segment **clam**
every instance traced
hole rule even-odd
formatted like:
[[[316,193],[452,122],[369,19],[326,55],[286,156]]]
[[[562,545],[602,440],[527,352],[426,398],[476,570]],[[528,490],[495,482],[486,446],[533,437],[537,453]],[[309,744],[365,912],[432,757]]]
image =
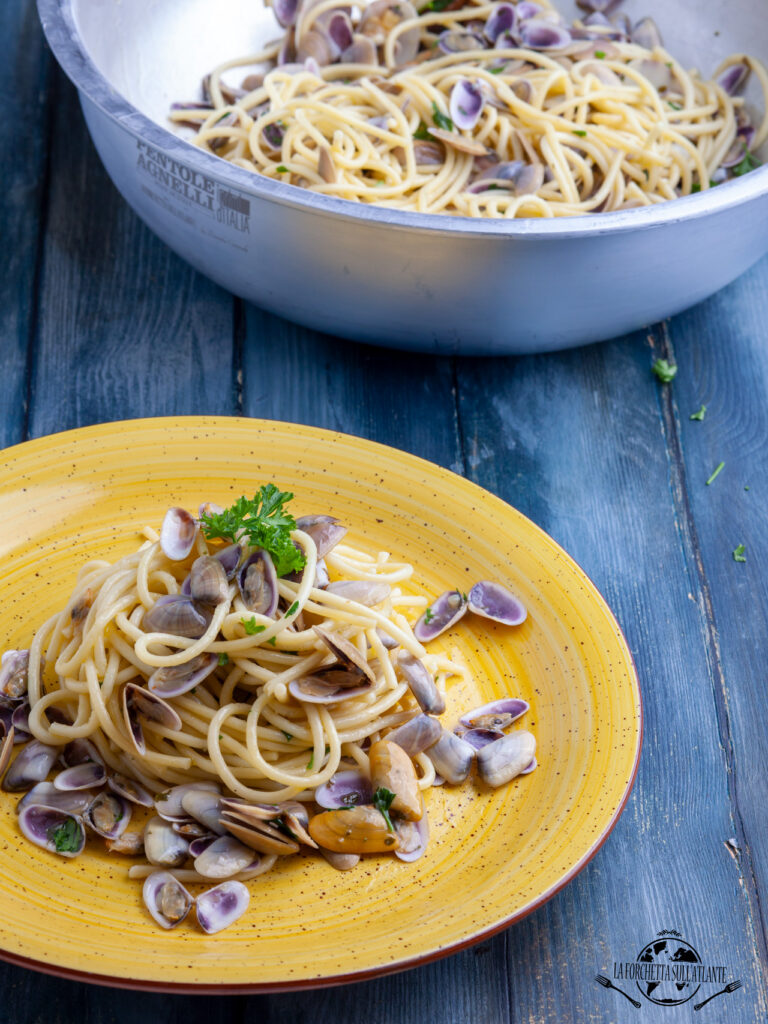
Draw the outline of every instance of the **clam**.
[[[216,879],[230,878],[253,863],[254,859],[254,851],[231,836],[223,835],[206,846],[205,850],[197,855],[194,862],[194,869],[201,875],[207,878]]]
[[[468,607],[471,612],[500,623],[513,626],[523,623],[527,616],[527,611],[521,601],[505,587],[500,584],[490,581],[480,581],[473,586],[469,593]]]
[[[193,898],[185,888],[173,875],[166,871],[157,871],[147,876],[143,886],[143,900],[150,914],[163,928],[171,929],[185,919],[194,902]]]
[[[296,19],[299,6],[299,0],[273,0],[272,6],[276,17],[278,21],[283,28],[287,28],[295,24]]]
[[[288,689],[292,696],[305,703],[326,704],[338,703],[366,692],[370,687],[370,683],[358,674],[352,673],[339,666],[329,666],[332,671],[327,677],[320,676],[320,670],[313,675],[294,680],[289,683]]]
[[[226,601],[228,596],[227,573],[220,559],[213,556],[204,555],[197,558],[190,569],[190,594],[193,599],[209,605],[216,606]]]
[[[355,770],[339,771],[326,783],[317,788],[314,795],[316,803],[324,809],[335,809],[371,803],[373,795],[371,784],[368,778],[359,771]]]
[[[200,781],[176,786],[155,795],[155,807],[159,816],[168,821],[180,821],[189,819],[189,814],[183,806],[183,801],[186,795],[191,792],[208,792],[218,797],[220,793],[220,788],[218,784],[213,782]]]
[[[30,804],[23,808],[19,815],[19,825],[26,838],[45,849],[69,858],[77,856],[82,850],[85,844],[85,832],[82,821],[79,817],[62,810],[34,804]]]
[[[481,115],[485,102],[485,95],[481,86],[467,79],[460,79],[454,86],[451,92],[449,105],[450,115],[455,126],[460,130],[472,130],[476,125]]]
[[[375,0],[364,9],[358,28],[359,33],[368,36],[378,45],[383,45],[389,33],[402,22],[417,18],[416,10],[408,0]],[[396,67],[401,67],[415,59],[419,50],[421,31],[417,23],[407,31],[399,34],[395,42],[393,58]]]
[[[142,620],[141,627],[145,633],[163,633],[187,638],[198,639],[205,633],[210,623],[211,615],[205,606],[201,607],[190,597],[182,594],[160,596],[153,606],[145,612]]]
[[[249,847],[261,853],[283,856],[298,852],[300,844],[287,836],[274,824],[280,818],[280,812],[277,808],[277,815],[270,820],[264,820],[253,813],[253,805],[238,805],[232,801],[223,801],[220,822],[230,833]]]
[[[445,130],[433,126],[429,128],[429,134],[436,139],[445,143],[454,149],[461,152],[476,156],[484,156],[487,152],[485,145],[472,139],[467,138],[457,132]]]
[[[59,748],[51,747],[36,740],[27,744],[19,753],[8,770],[2,782],[2,787],[5,791],[16,792],[31,788],[34,784],[45,780],[58,758]]]
[[[331,582],[325,589],[326,593],[332,594],[350,601],[370,607],[376,606],[386,600],[392,591],[389,584],[383,581],[350,580]]]
[[[175,507],[167,510],[162,524],[160,536],[160,544],[163,552],[171,561],[182,561],[189,555],[194,544],[198,528],[198,522],[183,508]]]
[[[213,934],[222,930],[240,918],[247,910],[250,898],[248,890],[244,884],[235,880],[229,880],[199,895],[196,902],[196,915],[201,928],[208,934]]]
[[[79,738],[68,742],[61,752],[61,760],[66,767],[71,767],[82,764],[91,763],[104,764],[99,752],[95,745],[89,740],[85,738]]]
[[[333,48],[325,32],[317,26],[302,34],[296,49],[296,60],[301,63],[310,58],[314,59],[320,67],[330,64],[333,58]]]
[[[323,144],[318,147],[318,172],[323,180],[327,183],[335,183],[337,180],[337,171],[329,148]]]
[[[355,646],[339,634],[333,634],[321,627],[314,625],[313,630],[335,657],[348,669],[350,673],[365,676],[371,683],[375,682],[375,675],[366,659]]]
[[[142,832],[135,832],[125,831],[115,838],[105,840],[105,845],[109,853],[117,853],[129,856],[137,856],[143,854],[144,850],[144,838]]]
[[[503,698],[486,704],[466,713],[460,717],[460,724],[466,729],[490,729],[501,730],[505,729],[529,710],[529,704],[524,700],[517,698]]]
[[[350,853],[354,854],[392,852],[399,848],[399,841],[395,833],[389,830],[385,818],[376,808],[366,805],[361,805],[356,807],[324,811],[310,819],[308,832],[319,846],[337,853]]]
[[[349,64],[378,65],[378,57],[376,45],[371,39],[364,35],[355,32],[351,44],[341,55],[341,62]]]
[[[209,846],[219,838],[216,834],[210,833],[205,834],[194,838],[190,841],[189,850],[189,855],[195,860]]]
[[[386,738],[372,743],[369,752],[371,786],[374,791],[383,788],[394,794],[394,799],[391,804],[392,811],[410,821],[417,821],[423,813],[422,800],[415,768],[409,755],[397,744]]]
[[[444,53],[449,54],[466,51],[482,50],[487,46],[486,41],[481,35],[472,32],[450,29],[442,32],[438,39],[438,47]]]
[[[645,17],[638,22],[631,30],[631,42],[648,50],[652,50],[663,45],[661,34],[654,20],[650,17]]]
[[[443,145],[436,141],[432,142],[428,141],[416,140],[413,145],[413,152],[415,163],[422,166],[437,166],[442,165],[445,161],[445,149]]]
[[[486,746],[477,752],[478,769],[480,777],[489,785],[495,787],[501,786],[526,770],[535,757],[536,741],[534,735],[524,730],[518,730],[505,736]]]
[[[334,10],[323,24],[327,38],[331,47],[332,58],[336,60],[353,45],[354,37],[352,22],[348,14],[341,10]]]
[[[107,839],[116,839],[126,830],[131,818],[131,805],[128,801],[113,793],[105,791],[99,794],[93,801],[84,814],[84,819],[86,823],[93,831]]]
[[[289,802],[282,805],[282,821],[285,831],[293,838],[302,844],[316,849],[317,845],[307,831],[309,819],[308,813],[305,806],[297,802]]]
[[[107,774],[104,766],[96,762],[89,762],[67,768],[58,774],[53,781],[55,788],[60,791],[70,791],[97,788],[106,782]]]
[[[742,89],[745,84],[750,72],[749,66],[743,62],[739,62],[731,65],[722,72],[716,80],[717,84],[728,94],[732,96],[738,94]]]
[[[154,800],[152,794],[145,789],[133,780],[121,774],[117,773],[107,778],[107,784],[110,790],[132,803],[142,806],[149,807],[153,806]]]
[[[2,731],[2,741],[0,745],[0,774],[5,771],[10,761],[14,744],[15,730],[12,725],[7,729],[3,722]]]
[[[42,781],[33,786],[18,803],[17,810],[20,814],[25,807],[35,804],[66,812],[73,815],[81,815],[90,805],[96,794],[92,792],[80,790],[66,792],[58,791],[52,782]]]
[[[454,734],[443,730],[441,737],[429,750],[428,755],[438,773],[448,782],[452,784],[458,784],[462,782],[468,777],[476,750],[468,743]]]
[[[0,699],[8,703],[13,703],[23,699],[27,692],[27,680],[30,651],[26,650],[9,650],[4,652],[0,660]]]
[[[175,710],[156,694],[134,683],[128,683],[123,687],[122,698],[123,717],[135,747],[139,754],[144,755],[146,747],[141,719],[157,723],[173,731],[181,730],[182,722]],[[161,670],[157,671],[150,678],[148,685],[152,686],[154,679]]]
[[[184,810],[209,831],[222,834],[226,831],[219,821],[221,811],[221,803],[219,793],[209,789],[189,788],[181,795],[181,805]]]
[[[503,189],[507,189],[517,195],[528,194],[533,194],[543,185],[545,178],[545,171],[541,164],[528,164],[520,160],[516,160],[498,164],[483,171],[467,189],[469,192],[477,194],[487,190],[492,186]]]
[[[485,23],[484,32],[485,36],[491,43],[495,43],[496,39],[504,33],[512,32],[516,26],[517,19],[515,7],[512,4],[500,2],[495,4],[492,12]]]
[[[238,573],[238,584],[243,602],[248,610],[271,617],[277,609],[278,599],[277,578],[271,557],[268,552],[262,549],[257,549],[247,559]]]
[[[414,634],[420,642],[426,643],[434,639],[453,625],[467,612],[467,599],[465,594],[458,590],[451,590],[443,593],[429,606],[414,626]]]
[[[14,730],[14,744],[25,742],[32,737],[29,727],[29,704],[25,701],[15,706],[11,712],[9,707],[4,707],[0,705],[0,712],[6,725],[6,732],[12,726]],[[6,720],[6,716],[10,711],[10,725]]]
[[[555,24],[542,18],[533,18],[522,21],[519,30],[520,43],[525,47],[539,51],[559,50],[569,45],[572,41],[571,33],[563,26]]]
[[[172,708],[160,699],[179,696],[187,692],[203,681],[214,671],[218,664],[218,656],[211,653],[204,653],[183,664],[158,668],[149,678],[147,685],[152,694],[170,711],[175,714]],[[168,729],[181,729],[181,722],[177,725],[170,725],[170,718],[163,718],[162,722]],[[154,718],[151,713],[144,716]]]
[[[505,734],[497,729],[487,728],[475,728],[461,732],[460,736],[464,741],[472,746],[475,750],[479,750],[498,739],[502,738]]]
[[[407,682],[413,695],[424,713],[442,714],[445,709],[445,701],[443,696],[437,688],[433,678],[421,660],[415,657],[406,651],[401,651],[398,655],[396,661],[396,667]]]
[[[360,862],[360,855],[356,854],[344,854],[321,848],[321,853],[329,864],[338,870],[343,871],[351,870]]]
[[[386,738],[390,741],[399,745],[412,758],[427,749],[439,739],[442,733],[442,727],[438,721],[426,714],[420,714],[388,734]]]
[[[540,14],[544,13],[543,9],[537,4],[531,0],[522,0],[517,5],[516,10],[517,16],[520,21],[528,20],[536,17]]]
[[[429,837],[429,829],[427,813],[422,797],[422,814],[417,821],[398,820],[395,824],[395,829],[399,842],[399,847],[395,854],[401,861],[412,862],[418,860],[425,852]]]
[[[168,822],[156,816],[149,820],[145,827],[144,834],[145,855],[150,863],[167,868],[182,866],[188,855],[189,843],[182,837],[175,833]]]
[[[209,831],[202,824],[195,820],[189,819],[190,820],[176,821],[171,822],[171,826],[176,833],[181,836],[190,841],[190,845],[196,839],[210,835]]]

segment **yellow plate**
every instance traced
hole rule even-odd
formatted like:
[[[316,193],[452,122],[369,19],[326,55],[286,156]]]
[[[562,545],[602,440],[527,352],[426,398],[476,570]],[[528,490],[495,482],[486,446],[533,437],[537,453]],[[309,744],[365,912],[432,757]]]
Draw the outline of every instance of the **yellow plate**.
[[[529,609],[527,622],[513,630],[468,615],[436,644],[459,652],[472,669],[472,682],[452,689],[444,721],[450,728],[460,712],[503,695],[521,696],[532,704],[525,725],[537,736],[539,769],[490,794],[479,794],[470,783],[429,793],[431,840],[426,856],[413,865],[386,857],[369,858],[351,873],[337,872],[316,855],[287,858],[272,872],[250,883],[249,913],[223,933],[208,938],[188,921],[171,933],[160,930],[141,906],[140,884],[127,879],[128,860],[106,855],[94,841],[78,859],[64,859],[29,844],[17,831],[12,794],[0,793],[0,957],[68,977],[141,988],[228,992],[312,986],[356,980],[426,962],[488,936],[528,913],[566,884],[588,862],[617,820],[634,781],[641,740],[641,702],[631,656],[612,613],[587,577],[554,541],[517,511],[470,482],[413,456],[361,439],[302,426],[254,420],[199,417],[132,421],[85,428],[6,449],[0,491],[0,650],[28,646],[35,628],[66,600],[79,566],[89,558],[114,558],[135,548],[139,525],[159,524],[167,507],[209,500],[224,504],[270,480],[295,493],[295,512],[331,511],[349,526],[354,543],[410,561],[416,567],[415,586],[429,596],[485,578],[507,581]]]

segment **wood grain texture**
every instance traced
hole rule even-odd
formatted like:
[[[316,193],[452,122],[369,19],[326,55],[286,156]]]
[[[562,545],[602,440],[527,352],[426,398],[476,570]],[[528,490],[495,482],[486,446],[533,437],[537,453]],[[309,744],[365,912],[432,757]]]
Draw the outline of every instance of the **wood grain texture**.
[[[48,160],[47,147],[49,57],[38,28],[34,0],[0,4],[0,93],[4,98],[4,116],[0,134],[0,223],[2,227],[2,273],[0,277],[0,366],[2,370],[2,416],[0,420],[0,448],[23,440],[26,422],[28,343],[36,321],[36,276],[39,248],[44,227]]]

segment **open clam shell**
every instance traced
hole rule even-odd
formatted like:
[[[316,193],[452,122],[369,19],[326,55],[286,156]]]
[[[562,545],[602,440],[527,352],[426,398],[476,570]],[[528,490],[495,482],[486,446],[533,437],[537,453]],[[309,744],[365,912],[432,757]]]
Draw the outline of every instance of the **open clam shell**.
[[[95,832],[107,839],[116,839],[126,830],[131,818],[131,803],[115,793],[105,791],[97,795],[84,814],[85,823]]]
[[[518,730],[507,735],[477,752],[478,770],[481,779],[492,787],[501,786],[523,772],[527,773],[535,755],[536,741],[534,735],[524,730]]]
[[[299,844],[284,834],[277,828],[268,822],[256,820],[228,811],[223,811],[220,821],[232,835],[251,848],[261,853],[282,856],[288,855],[298,852]]]
[[[19,824],[22,832],[30,841],[47,850],[69,858],[75,857],[82,851],[86,840],[84,827],[81,818],[62,810],[31,803],[23,808],[19,815]]]
[[[221,798],[217,791],[197,787],[189,789],[181,795],[181,805],[184,811],[205,827],[209,831],[222,834],[227,830],[220,824],[221,804]]]
[[[218,664],[217,655],[210,653],[203,653],[183,664],[158,668],[149,678],[147,685],[152,694],[160,698],[172,698],[186,693],[202,682],[214,671]],[[167,728],[176,729],[182,728],[179,718],[179,725],[173,726],[168,718],[152,720],[161,721]],[[166,708],[175,714],[167,703]],[[152,718],[152,713],[145,716]]]
[[[27,692],[28,666],[30,653],[28,649],[23,650],[11,650],[5,651],[0,659],[0,699],[8,703],[12,703],[25,699]]]
[[[441,737],[427,752],[437,772],[448,782],[455,785],[461,783],[468,777],[476,750],[468,743],[454,734],[443,730]]]
[[[371,683],[375,682],[375,675],[365,657],[360,653],[356,647],[342,636],[332,633],[320,626],[314,626],[313,630],[335,657],[352,672],[366,677]]]
[[[443,593],[427,608],[414,627],[414,634],[420,642],[426,643],[434,639],[452,626],[467,612],[467,598],[460,590],[451,590]]]
[[[185,795],[193,791],[200,791],[212,793],[218,798],[220,791],[220,787],[216,782],[199,781],[197,782],[184,784],[173,787],[158,794],[154,797],[155,807],[158,815],[166,821],[177,821],[188,820],[191,814],[182,806]]]
[[[42,781],[32,787],[17,804],[17,812],[20,813],[25,807],[35,804],[66,812],[79,817],[90,805],[97,794],[91,791],[79,790],[64,792],[57,790],[52,782]]]
[[[409,756],[413,757],[426,750],[438,740],[443,732],[442,727],[438,721],[426,714],[420,714],[391,732],[387,734],[386,738],[400,746]]]
[[[383,581],[351,580],[330,582],[325,589],[326,593],[332,594],[350,601],[370,607],[376,606],[388,598],[391,592],[391,588],[389,584]]]
[[[465,729],[487,729],[504,730],[529,710],[529,703],[519,698],[503,698],[488,703],[462,715],[459,720],[461,726]]]
[[[161,529],[160,538],[160,544],[164,554],[172,561],[182,561],[189,555],[194,545],[199,523],[185,509],[178,507],[173,507],[166,512]]]
[[[176,711],[155,693],[134,683],[128,683],[124,686],[121,698],[124,720],[137,751],[141,756],[147,751],[141,721],[145,720],[155,722],[173,731],[181,730],[182,722]],[[150,677],[149,686],[157,675],[157,671]]]
[[[144,834],[145,853],[148,861],[153,864],[164,868],[179,867],[185,862],[188,855],[189,845],[188,841],[176,833],[168,822],[157,816],[150,819],[145,827]]]
[[[432,676],[422,661],[403,649],[398,655],[396,661],[397,669],[407,682],[414,697],[424,713],[441,714],[445,711],[445,699],[438,689]]]
[[[117,773],[108,778],[107,783],[110,790],[132,803],[141,806],[152,807],[154,802],[152,794],[133,780],[121,774]]]
[[[19,753],[7,771],[2,783],[2,788],[9,792],[18,792],[31,788],[34,784],[45,780],[57,760],[59,753],[59,748],[50,746],[35,740],[26,745]]]
[[[275,568],[269,553],[262,549],[257,549],[246,560],[238,573],[238,585],[243,602],[248,610],[270,617],[274,615],[277,608],[279,598]]]
[[[0,745],[0,775],[4,772],[9,764],[13,749],[15,734],[15,730],[12,724],[7,730],[3,723],[3,736]]]
[[[291,681],[288,686],[290,694],[302,702],[328,705],[340,702],[367,692],[371,685],[366,681],[365,685],[349,686],[341,686],[336,682],[330,682],[316,675]],[[358,676],[358,680],[363,678]]]
[[[84,790],[101,787],[106,781],[107,774],[104,766],[98,763],[90,762],[64,769],[54,778],[53,783],[56,789],[60,791]]]
[[[153,606],[145,612],[140,626],[145,633],[161,633],[193,639],[198,639],[205,633],[211,620],[210,609],[195,602],[192,597],[181,594],[160,596]]]
[[[90,763],[104,764],[103,760],[96,746],[89,740],[85,738],[78,738],[67,743],[61,751],[61,760],[65,767],[72,767],[83,764]]]
[[[360,772],[355,770],[339,771],[326,783],[318,787],[315,792],[315,802],[324,809],[333,809],[371,803],[373,796],[370,780]],[[393,738],[391,733],[388,738]]]
[[[247,911],[250,898],[249,892],[245,885],[235,880],[229,880],[199,895],[196,902],[196,915],[201,928],[208,934],[217,933],[235,922]]]
[[[204,850],[196,856],[194,863],[195,870],[205,878],[216,879],[230,878],[251,865],[254,860],[254,850],[228,835],[223,835],[206,845]]]
[[[213,556],[204,555],[196,559],[190,570],[189,582],[190,596],[195,600],[214,606],[218,605],[227,600],[228,594],[227,574],[221,560]]]
[[[473,586],[469,593],[468,607],[471,612],[500,623],[513,626],[520,625],[527,618],[527,612],[523,604],[508,588],[492,581],[480,581]]]
[[[395,853],[397,858],[406,862],[415,862],[425,853],[429,838],[429,825],[425,805],[422,797],[422,813],[420,818],[415,821],[396,820],[395,829],[399,842],[399,846]]]
[[[157,871],[146,877],[143,887],[143,899],[146,907],[156,922],[166,929],[171,929],[183,921],[194,903],[193,897],[173,875],[166,871]]]

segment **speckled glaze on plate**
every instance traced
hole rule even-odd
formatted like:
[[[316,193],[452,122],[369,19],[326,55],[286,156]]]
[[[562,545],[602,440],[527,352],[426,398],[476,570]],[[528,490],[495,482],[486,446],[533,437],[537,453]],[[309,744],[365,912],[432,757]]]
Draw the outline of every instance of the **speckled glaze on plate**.
[[[159,523],[169,504],[196,508],[201,499],[224,503],[271,480],[296,493],[295,512],[331,511],[349,525],[354,542],[372,550],[383,548],[415,565],[415,588],[429,596],[485,578],[507,580],[529,608],[528,621],[513,630],[468,616],[435,644],[459,653],[472,669],[472,681],[452,688],[443,721],[451,726],[461,711],[507,693],[522,697],[532,705],[524,725],[537,735],[539,770],[498,791],[480,793],[471,785],[432,790],[428,802],[432,839],[427,855],[414,865],[378,856],[343,874],[315,856],[288,857],[272,872],[250,883],[252,898],[248,914],[222,934],[207,937],[188,921],[172,932],[161,932],[141,906],[140,885],[127,879],[128,860],[106,855],[93,840],[79,859],[68,860],[30,846],[17,831],[13,795],[0,793],[0,956],[19,964],[83,980],[141,988],[221,993],[337,984],[418,965],[489,936],[534,909],[570,880],[592,856],[617,820],[634,781],[641,740],[641,703],[632,659],[612,614],[587,577],[554,541],[514,509],[470,482],[415,457],[365,440],[303,426],[255,420],[196,417],[131,421],[86,428],[23,444],[2,452],[0,562],[0,648],[27,646],[35,627],[64,602],[83,561],[116,557],[136,547],[138,526]]]

